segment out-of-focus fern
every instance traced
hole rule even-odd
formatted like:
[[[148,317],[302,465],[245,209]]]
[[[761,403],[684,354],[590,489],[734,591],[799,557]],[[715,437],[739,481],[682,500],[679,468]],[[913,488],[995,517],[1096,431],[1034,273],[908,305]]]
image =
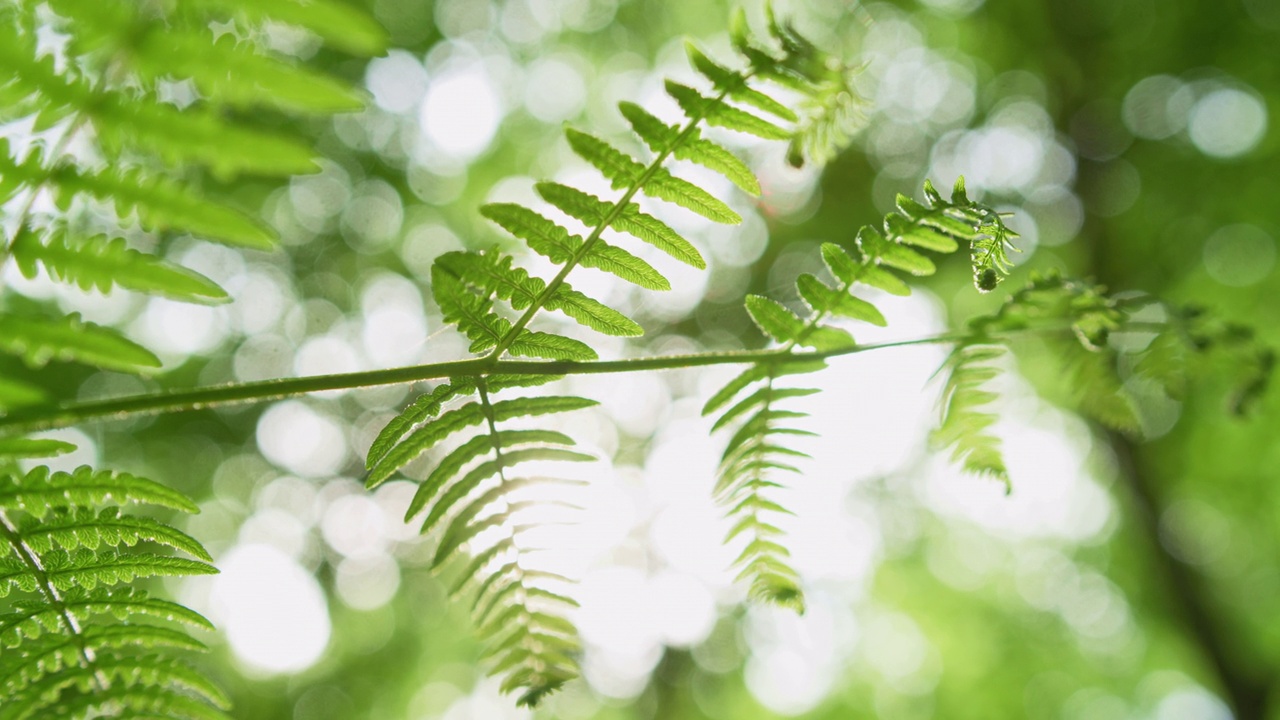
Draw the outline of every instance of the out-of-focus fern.
[[[985,266],[974,278],[982,289],[988,269],[997,274],[992,286],[1009,270],[1002,251],[1013,235],[994,212],[967,199],[962,178],[957,181],[951,200],[944,200],[929,182],[925,182],[926,205],[900,195],[897,211],[886,216],[881,229],[866,225],[858,233],[855,254],[834,243],[822,244],[821,253],[834,286],[811,274],[802,274],[796,281],[797,292],[809,310],[804,318],[770,298],[750,294],[746,299],[746,310],[764,334],[779,345],[778,356],[783,357],[802,347],[824,352],[853,348],[855,341],[849,330],[826,322],[832,317],[884,326],[887,320],[875,305],[853,293],[861,285],[898,295],[907,295],[911,289],[894,271],[920,276],[934,273],[935,265],[922,251],[949,253],[958,249],[958,240],[969,243],[975,264],[991,262],[974,249],[996,243],[1002,260]],[[778,408],[779,401],[817,391],[809,388],[780,388],[775,384],[783,375],[812,373],[826,367],[821,361],[806,364],[766,362],[750,367],[713,396],[703,407],[704,416],[722,411],[712,429],[731,428],[733,432],[723,456],[716,496],[734,523],[727,540],[746,538],[746,545],[737,560],[741,578],[750,579],[753,597],[802,610],[804,597],[795,571],[789,566],[780,528],[770,519],[786,511],[776,497],[781,473],[799,473],[793,458],[804,456],[783,440],[785,435],[808,434],[786,423],[804,415]]]
[[[52,279],[102,291],[121,288],[195,302],[220,302],[228,296],[211,280],[130,246],[125,238],[136,223],[144,231],[190,233],[201,238],[254,249],[270,249],[274,234],[258,220],[197,190],[202,169],[223,181],[242,175],[286,175],[315,169],[311,151],[294,137],[265,129],[224,110],[270,107],[289,112],[314,113],[358,109],[362,99],[353,89],[266,49],[262,20],[302,25],[350,51],[380,52],[383,34],[369,18],[334,0],[250,2],[243,0],[203,0],[180,3],[104,3],[87,0],[16,1],[0,6],[0,63],[7,71],[0,81],[0,117],[19,132],[0,140],[0,202],[7,203],[0,262],[12,255],[28,278],[43,270]],[[0,348],[38,366],[48,359],[74,360],[117,370],[138,371],[156,366],[154,358],[107,327],[93,327],[93,335],[114,337],[87,353],[74,336],[39,316],[19,316],[11,304],[0,309],[0,322],[6,329]],[[189,80],[197,96],[180,106],[166,99],[169,89]],[[215,34],[214,26],[236,20],[236,33]],[[46,211],[40,197],[52,199],[54,208]],[[58,37],[59,43],[39,42],[39,37]]]
[[[68,474],[39,467],[23,474],[17,467],[18,458],[37,458],[69,451],[73,447],[60,441],[5,438],[0,440],[0,597],[8,601],[0,616],[0,720],[97,717],[160,717],[199,720],[227,718],[228,699],[206,676],[189,665],[180,655],[205,648],[181,627],[211,628],[205,618],[179,605],[151,597],[129,584],[141,578],[215,573],[207,553],[195,539],[156,520],[124,513],[124,505],[145,504],[191,513],[198,508],[179,493],[145,478],[82,467]],[[195,560],[158,553],[151,548],[172,548]]]
[[[380,53],[384,34],[369,17],[336,0],[189,0],[161,3],[101,2],[94,0],[13,0],[0,6],[0,118],[8,135],[0,138],[0,275],[11,256],[27,279],[41,277],[104,293],[122,289],[196,303],[226,302],[228,294],[212,280],[132,244],[142,235],[154,246],[179,233],[246,249],[272,249],[275,235],[262,222],[205,190],[245,175],[282,176],[315,169],[311,149],[290,134],[266,130],[256,119],[264,108],[293,114],[358,110],[363,100],[353,88],[269,50],[266,21],[304,27],[346,51]],[[123,512],[126,504],[147,504],[190,513],[197,507],[182,495],[150,480],[85,467],[70,473],[19,469],[18,460],[45,457],[69,449],[59,442],[0,435],[0,720],[60,718],[225,718],[228,702],[221,690],[174,652],[204,649],[200,643],[170,624],[209,627],[203,617],[178,605],[151,597],[131,584],[147,577],[211,573],[210,557],[194,539],[156,520]],[[160,359],[116,330],[34,302],[0,300],[0,352],[37,369],[51,362],[76,362],[108,370],[136,373],[159,369]],[[36,384],[0,376],[0,412],[43,400],[45,391]],[[165,546],[193,559],[153,552]]]

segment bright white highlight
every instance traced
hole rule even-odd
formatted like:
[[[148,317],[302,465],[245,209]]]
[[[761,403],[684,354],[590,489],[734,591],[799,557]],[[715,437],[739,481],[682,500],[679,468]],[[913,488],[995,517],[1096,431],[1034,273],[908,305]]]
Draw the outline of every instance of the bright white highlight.
[[[236,657],[251,668],[269,673],[297,673],[311,666],[321,657],[330,637],[331,627],[323,592],[313,577],[293,560],[269,545],[249,544],[235,547],[218,561],[222,573],[213,580],[211,595],[211,615],[225,634]]]
[[[479,155],[488,147],[494,136],[502,116],[500,101],[495,88],[487,73],[478,64],[448,71],[431,82],[427,90],[421,114],[422,131],[427,139],[443,153],[457,159],[468,160]]]
[[[405,51],[391,50],[385,58],[375,58],[369,63],[365,82],[378,106],[393,113],[409,113],[416,109],[425,94],[428,80],[426,71],[415,57]]]
[[[1189,116],[1188,129],[1191,140],[1205,154],[1220,158],[1230,158],[1245,154],[1258,145],[1267,130],[1267,111],[1261,101],[1252,94],[1234,88],[1224,88],[1209,93],[1198,100],[1192,108]]]
[[[267,459],[278,466],[303,477],[320,477],[334,474],[347,459],[347,440],[341,428],[333,419],[314,410],[304,403],[296,400],[278,403],[267,410],[259,420],[256,436],[259,447]]]

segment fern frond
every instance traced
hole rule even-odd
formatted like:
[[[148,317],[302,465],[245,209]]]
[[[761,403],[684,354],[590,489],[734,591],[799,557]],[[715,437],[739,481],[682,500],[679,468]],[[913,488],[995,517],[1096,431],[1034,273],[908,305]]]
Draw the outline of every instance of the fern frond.
[[[570,148],[599,172],[620,195],[608,200],[560,183],[538,182],[535,191],[550,205],[589,228],[582,238],[533,210],[509,203],[486,205],[481,213],[559,267],[550,280],[529,275],[511,256],[495,251],[442,254],[432,268],[432,291],[446,321],[470,338],[472,353],[486,353],[480,364],[499,361],[505,353],[553,359],[594,360],[596,351],[580,341],[528,328],[541,310],[557,310],[602,334],[636,336],[642,328],[622,313],[573,289],[566,278],[579,266],[595,267],[649,289],[668,289],[671,284],[650,265],[601,239],[606,229],[629,235],[688,265],[704,270],[707,264],[696,246],[665,222],[639,209],[638,195],[679,205],[715,222],[736,223],[742,219],[725,200],[670,172],[669,158],[690,160],[722,174],[748,193],[758,194],[760,186],[748,167],[729,150],[700,134],[704,125],[722,126],[777,140],[792,140],[797,132],[782,125],[802,119],[755,84],[758,75],[785,73],[813,62],[838,64],[798,39],[784,45],[780,60],[742,72],[725,68],[693,48],[690,61],[713,85],[713,96],[674,82],[666,85],[688,119],[679,126],[668,125],[631,102],[618,107],[653,156],[642,161],[601,138],[572,128],[565,131]],[[459,586],[476,588],[476,623],[491,645],[494,673],[505,674],[504,690],[523,689],[522,704],[532,704],[576,674],[577,634],[561,614],[571,600],[540,582],[562,582],[525,567],[515,536],[524,529],[517,515],[533,504],[512,497],[545,478],[513,475],[515,467],[529,461],[583,461],[590,458],[569,448],[569,437],[547,429],[501,429],[497,425],[515,417],[563,412],[592,404],[578,397],[542,397],[492,402],[496,379],[483,372],[460,381],[480,396],[447,409],[445,403],[455,399],[456,379],[416,401],[375,440],[368,459],[370,486],[383,482],[410,462],[478,424],[488,429],[445,450],[409,505],[407,520],[425,511],[424,532],[440,532],[437,566],[469,545],[472,552]],[[761,521],[741,563],[755,579],[757,593],[791,605],[801,604],[798,587],[771,539],[772,527],[762,518],[779,507],[759,494],[766,481],[757,477],[774,458],[790,451],[775,438],[802,432],[784,425],[792,413],[751,403],[737,407],[730,419],[750,413],[726,450],[726,475],[736,480],[720,492],[736,509]],[[758,322],[785,342],[824,348],[850,345],[853,339],[840,329],[811,326],[763,298],[752,301]],[[740,388],[802,369],[797,366],[748,372]],[[774,123],[731,103],[740,102],[778,118]],[[475,546],[501,529],[509,533],[484,547]],[[839,306],[846,314],[856,312],[854,300]],[[801,392],[778,389],[778,398],[794,397]],[[803,63],[790,55],[797,49],[807,54]],[[803,94],[809,87],[798,81],[791,86]]]
[[[196,191],[204,174],[223,181],[246,174],[279,176],[316,170],[313,151],[293,133],[270,130],[247,114],[225,113],[224,106],[246,107],[267,102],[285,111],[328,112],[358,109],[362,96],[345,83],[275,54],[266,47],[263,21],[305,26],[356,52],[379,52],[386,37],[366,14],[333,0],[216,0],[153,4],[55,0],[44,4],[21,2],[0,5],[0,65],[8,70],[0,81],[0,120],[30,119],[36,133],[55,129],[54,142],[32,144],[50,149],[17,155],[8,140],[0,139],[0,202],[25,194],[9,227],[17,234],[0,239],[0,265],[12,254],[29,278],[43,267],[51,277],[106,293],[118,287],[195,302],[223,302],[227,294],[209,279],[128,247],[121,239],[136,221],[148,232],[177,231],[245,248],[270,249],[276,240],[270,228],[222,202]],[[37,368],[52,359],[75,361],[128,372],[160,365],[154,356],[108,329],[81,322],[76,315],[54,320],[9,309],[0,312],[0,351],[16,354]],[[114,206],[121,231],[88,237],[75,236],[67,229],[86,226],[77,217],[93,206],[90,200]],[[202,95],[180,108],[165,98],[163,85],[188,81]],[[46,214],[35,201],[44,193],[53,198],[56,209]],[[216,34],[215,25],[235,18],[237,32]],[[52,47],[40,38],[60,37]]]
[[[74,589],[63,594],[60,602],[55,605],[44,602],[23,600],[13,602],[13,609],[0,614],[0,644],[8,648],[19,647],[24,641],[37,639],[49,633],[60,634],[65,631],[62,625],[64,612],[82,620],[98,616],[109,616],[126,625],[103,627],[149,628],[137,619],[148,618],[178,623],[188,627],[213,630],[212,624],[198,613],[176,603],[148,596],[146,592],[133,588],[100,588],[92,592]],[[129,630],[122,628],[121,633],[129,634]]]
[[[193,556],[207,563],[213,560],[198,542],[183,532],[150,518],[122,515],[117,508],[106,508],[97,513],[90,510],[58,511],[44,518],[16,524],[15,530],[21,539],[35,551],[42,554],[52,552],[55,547],[67,552],[80,549],[97,550],[101,547],[133,546],[140,542],[148,542],[166,546]]]
[[[433,567],[440,568],[469,546],[471,558],[454,564],[462,567],[455,593],[474,586],[476,625],[487,643],[492,673],[505,675],[504,691],[521,690],[520,704],[530,705],[576,675],[577,632],[562,614],[574,601],[544,583],[562,584],[566,580],[529,567],[516,538],[523,529],[519,515],[536,504],[519,498],[524,489],[547,484],[577,484],[568,480],[538,476],[515,476],[512,472],[529,462],[588,462],[595,458],[571,449],[574,440],[560,432],[536,429],[502,429],[499,425],[512,420],[563,413],[595,405],[594,401],[568,396],[533,396],[493,401],[491,395],[504,389],[540,384],[543,378],[497,377],[455,379],[419,399],[388,428],[371,449],[369,484],[376,484],[413,459],[470,426],[483,425],[484,431],[458,444],[435,463],[427,478],[422,481],[406,512],[406,522],[425,512],[421,532],[439,535]],[[474,391],[479,397],[445,411],[443,403]],[[491,544],[475,546],[489,531],[505,531]]]
[[[740,571],[737,579],[750,581],[750,595],[754,599],[804,611],[804,599],[797,572],[788,564],[789,551],[775,540],[784,533],[772,518],[789,513],[767,494],[783,486],[772,478],[778,473],[799,473],[798,469],[779,460],[788,457],[808,457],[777,441],[781,436],[811,434],[780,424],[787,420],[804,417],[805,413],[777,410],[774,404],[783,399],[811,394],[816,390],[775,388],[774,383],[779,373],[756,366],[734,379],[703,408],[704,415],[732,399],[743,389],[763,378],[763,386],[725,412],[712,428],[718,430],[731,425],[742,415],[749,416],[739,424],[724,451],[714,495],[733,524],[725,542],[745,535],[747,542],[734,564]]]
[[[1007,493],[1012,489],[1001,451],[999,439],[988,431],[996,421],[996,416],[979,409],[997,399],[995,394],[982,388],[986,383],[998,376],[1000,369],[992,363],[1004,355],[1006,350],[1003,346],[975,343],[960,343],[942,366],[949,373],[941,399],[942,417],[939,427],[932,434],[932,441],[942,447],[952,447],[952,460],[962,463],[965,472],[992,477],[1004,483]]]
[[[721,66],[705,54],[693,42],[685,41],[686,53],[693,67],[711,82],[714,89],[727,92],[728,97],[755,107],[789,122],[796,122],[799,118],[790,108],[768,95],[751,87],[748,82],[748,75]]]
[[[792,138],[792,133],[779,125],[731,105],[718,98],[705,96],[695,89],[683,84],[668,80],[665,84],[666,91],[676,102],[688,118],[703,118],[708,124],[751,135],[767,140],[787,140]]]
[[[172,652],[205,650],[203,645],[178,629],[137,621],[145,617],[208,628],[207,620],[180,605],[151,598],[126,584],[140,578],[214,573],[208,553],[191,537],[156,520],[123,514],[120,506],[139,502],[194,513],[196,506],[179,493],[145,478],[83,467],[70,474],[39,467],[23,475],[0,471],[0,598],[10,598],[8,607],[0,608],[0,687],[6,701],[0,707],[0,720],[32,720],[57,717],[156,717],[224,720],[229,698],[205,676]],[[138,548],[142,544],[178,549],[199,559],[163,555]],[[31,444],[9,443],[24,453],[61,450]]]

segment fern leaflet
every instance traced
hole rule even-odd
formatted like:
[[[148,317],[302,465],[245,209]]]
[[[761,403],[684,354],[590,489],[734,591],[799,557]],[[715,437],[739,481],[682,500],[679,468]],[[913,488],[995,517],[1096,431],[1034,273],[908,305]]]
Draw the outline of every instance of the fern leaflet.
[[[2,720],[24,720],[51,717],[126,717],[138,711],[166,717],[223,720],[230,703],[221,689],[171,652],[204,650],[204,645],[175,628],[139,621],[143,616],[208,628],[202,616],[172,603],[153,599],[126,585],[139,578],[213,573],[208,554],[192,537],[155,520],[123,514],[120,505],[142,503],[193,513],[197,508],[180,494],[143,477],[81,468],[72,473],[52,473],[41,467],[22,475],[0,457],[0,536],[5,544],[0,560],[0,598],[14,596],[0,615],[0,689],[6,700],[0,710]],[[0,454],[11,458],[66,451],[63,445],[8,439],[0,445]],[[141,545],[170,547],[198,558],[193,560],[142,550]]]

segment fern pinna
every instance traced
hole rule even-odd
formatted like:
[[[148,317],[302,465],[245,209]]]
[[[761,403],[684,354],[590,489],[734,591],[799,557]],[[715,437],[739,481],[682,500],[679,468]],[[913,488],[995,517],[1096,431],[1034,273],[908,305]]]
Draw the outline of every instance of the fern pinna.
[[[73,449],[61,441],[0,438],[0,598],[9,598],[9,607],[0,613],[0,714],[3,720],[88,717],[172,717],[198,720],[224,718],[229,700],[207,677],[176,654],[205,649],[181,627],[212,628],[199,614],[129,586],[134,579],[214,573],[210,557],[197,541],[176,529],[150,518],[125,513],[124,505],[145,504],[191,513],[198,508],[181,494],[155,482],[132,475],[81,468],[69,473],[39,467],[24,473],[18,469],[18,459],[45,456]],[[160,547],[176,550],[194,559],[153,552]]]
[[[760,186],[748,166],[730,151],[702,134],[702,126],[717,126],[768,140],[781,140],[821,156],[831,150],[823,144],[843,142],[852,131],[850,71],[825,55],[769,13],[769,48],[750,37],[741,14],[734,23],[733,43],[747,65],[740,71],[722,66],[689,44],[689,61],[708,83],[704,90],[668,80],[665,90],[686,115],[683,124],[672,125],[633,103],[622,102],[618,109],[653,156],[642,161],[598,137],[572,129],[565,131],[570,148],[604,175],[618,195],[608,200],[557,182],[538,182],[535,190],[548,205],[590,228],[584,238],[529,207],[507,203],[486,205],[480,212],[559,268],[549,280],[532,275],[499,249],[442,254],[431,270],[432,292],[445,318],[471,340],[470,350],[492,364],[509,355],[556,361],[592,361],[596,350],[581,340],[529,327],[540,310],[554,310],[596,332],[616,336],[640,336],[642,327],[623,313],[571,287],[567,278],[578,266],[597,269],[649,290],[670,290],[670,282],[651,264],[603,237],[606,229],[624,233],[694,268],[707,267],[695,245],[634,201],[640,195],[674,204],[714,222],[733,224],[742,219],[727,203],[667,169],[668,159],[688,160],[718,172],[748,193],[759,194]],[[406,514],[428,513],[422,530],[441,529],[437,565],[486,531],[501,530],[495,544],[471,544],[471,558],[463,564],[459,588],[475,586],[476,621],[490,644],[493,673],[507,673],[503,688],[521,691],[520,702],[530,706],[576,674],[575,633],[565,618],[571,600],[551,589],[565,580],[537,573],[522,562],[518,513],[528,506],[510,496],[536,480],[511,474],[515,464],[531,460],[586,460],[590,457],[567,449],[569,438],[550,430],[503,430],[498,424],[515,418],[563,412],[595,404],[575,397],[526,397],[493,401],[498,392],[548,381],[548,377],[519,378],[483,373],[454,379],[419,399],[381,433],[368,455],[369,485],[377,485],[463,429],[480,427],[482,432],[441,453]],[[765,91],[771,85],[804,99],[800,114]],[[446,404],[461,396],[477,398],[445,411]]]
[[[199,0],[153,3],[98,2],[91,0],[18,0],[0,4],[0,123],[0,204],[5,235],[0,239],[0,272],[11,257],[26,279],[45,279],[103,293],[124,290],[204,304],[230,301],[228,293],[208,278],[163,258],[167,243],[186,234],[245,249],[268,250],[276,243],[270,228],[219,195],[216,188],[243,177],[280,177],[317,168],[307,145],[258,121],[264,110],[293,116],[359,109],[363,97],[344,82],[318,73],[268,49],[266,21],[307,29],[340,49],[363,55],[382,51],[384,32],[367,16],[336,0]],[[123,512],[123,505],[146,504],[184,513],[197,510],[191,501],[162,485],[133,475],[81,468],[67,474],[37,465],[24,472],[18,466],[70,449],[57,441],[0,436],[0,708],[0,720],[101,717],[225,718],[226,696],[174,651],[201,650],[203,645],[173,625],[208,628],[208,622],[194,612],[129,585],[146,577],[215,573],[205,550],[190,537],[156,520]],[[74,362],[105,370],[134,373],[159,370],[160,358],[115,330],[51,308],[5,287],[0,304],[0,409],[0,413],[48,401],[41,373],[13,373],[17,362],[37,370],[53,362]],[[162,546],[180,551],[186,558],[152,552]]]

